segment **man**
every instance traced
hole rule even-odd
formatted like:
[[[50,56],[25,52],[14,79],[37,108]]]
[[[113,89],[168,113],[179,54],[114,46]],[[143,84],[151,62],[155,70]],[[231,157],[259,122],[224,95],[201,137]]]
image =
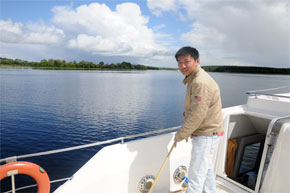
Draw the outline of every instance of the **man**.
[[[179,70],[185,77],[182,83],[187,84],[187,88],[185,102],[184,122],[182,126],[175,135],[175,148],[179,141],[186,140],[186,142],[190,136],[192,139],[192,146],[191,159],[188,174],[188,184],[187,193],[216,192],[216,187],[214,174],[213,157],[217,149],[220,138],[223,133],[222,124],[222,108],[219,87],[212,77],[200,67],[199,53],[195,48],[189,47],[184,47],[177,51],[175,57],[178,63]]]

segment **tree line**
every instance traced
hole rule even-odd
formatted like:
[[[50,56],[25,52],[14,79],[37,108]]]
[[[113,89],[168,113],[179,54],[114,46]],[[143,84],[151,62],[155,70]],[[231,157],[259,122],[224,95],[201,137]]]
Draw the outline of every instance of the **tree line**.
[[[64,60],[56,59],[52,59],[46,60],[44,59],[39,62],[31,62],[23,60],[17,59],[12,59],[4,58],[0,57],[0,65],[15,66],[29,67],[36,68],[61,69],[93,69],[100,70],[104,69],[104,70],[108,69],[112,70],[116,69],[117,70],[179,70],[176,68],[161,68],[149,66],[141,65],[140,64],[136,65],[132,64],[128,62],[106,64],[102,61],[97,64],[91,62],[85,61],[75,62],[77,61],[68,62]],[[290,75],[290,68],[275,68],[265,67],[243,66],[201,66],[205,71],[212,72],[240,73],[266,74],[279,74]]]
[[[108,64],[106,64],[102,61],[97,64],[96,64],[92,62],[85,61],[75,62],[77,61],[68,62],[64,60],[56,59],[50,59],[48,60],[44,59],[39,62],[31,62],[23,60],[17,59],[0,58],[0,65],[17,66],[29,67],[40,68],[51,68],[72,69],[115,69],[136,70],[159,70],[159,68],[157,67],[147,66],[139,64],[135,65],[128,62],[124,62],[115,64],[114,63]]]
[[[204,66],[202,68],[206,71],[213,72],[217,72],[236,73],[247,73],[252,74],[250,73],[257,74],[281,74],[290,75],[290,68],[278,68],[264,67],[246,66]]]

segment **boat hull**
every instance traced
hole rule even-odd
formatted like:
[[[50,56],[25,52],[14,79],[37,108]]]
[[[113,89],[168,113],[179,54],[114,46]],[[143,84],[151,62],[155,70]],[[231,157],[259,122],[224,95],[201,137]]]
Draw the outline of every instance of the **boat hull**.
[[[143,177],[152,175],[156,177],[157,174],[173,143],[174,136],[174,132],[137,140],[121,144],[117,144],[105,147],[94,156],[78,171],[74,175],[71,180],[70,180],[56,190],[55,193],[79,193],[83,192],[130,193],[134,193],[139,192],[139,184]],[[154,192],[167,192],[179,190],[182,183],[176,184],[173,179],[174,171],[180,166],[188,167],[190,159],[191,143],[183,141],[178,144],[177,148],[174,149],[167,162],[154,189]]]

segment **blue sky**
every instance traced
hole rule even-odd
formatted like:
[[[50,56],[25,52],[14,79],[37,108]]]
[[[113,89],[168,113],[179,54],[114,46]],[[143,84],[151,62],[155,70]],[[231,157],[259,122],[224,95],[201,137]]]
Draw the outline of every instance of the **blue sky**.
[[[290,42],[289,35],[290,24],[289,5],[288,0],[214,0],[137,0],[133,1],[113,0],[102,1],[68,0],[1,0],[0,31],[0,57],[15,58],[32,61],[39,61],[43,59],[63,59],[69,61],[79,61],[83,60],[95,62],[115,63],[125,61],[137,64],[164,67],[176,67],[174,56],[175,52],[182,46],[194,46],[200,51],[201,65],[228,65],[282,67],[289,67],[290,53],[289,46]]]

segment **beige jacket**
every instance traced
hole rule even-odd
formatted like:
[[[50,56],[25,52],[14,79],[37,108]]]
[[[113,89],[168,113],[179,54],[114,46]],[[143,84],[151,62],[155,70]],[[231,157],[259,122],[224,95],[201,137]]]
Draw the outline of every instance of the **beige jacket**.
[[[223,131],[222,126],[223,119],[222,118],[222,108],[219,88],[217,84],[212,77],[199,66],[194,72],[184,79],[183,83],[187,85],[187,89],[185,101],[185,120],[182,126],[176,134],[176,138],[179,142],[183,139],[187,140],[189,136],[193,135],[206,136],[211,136],[220,134]]]

